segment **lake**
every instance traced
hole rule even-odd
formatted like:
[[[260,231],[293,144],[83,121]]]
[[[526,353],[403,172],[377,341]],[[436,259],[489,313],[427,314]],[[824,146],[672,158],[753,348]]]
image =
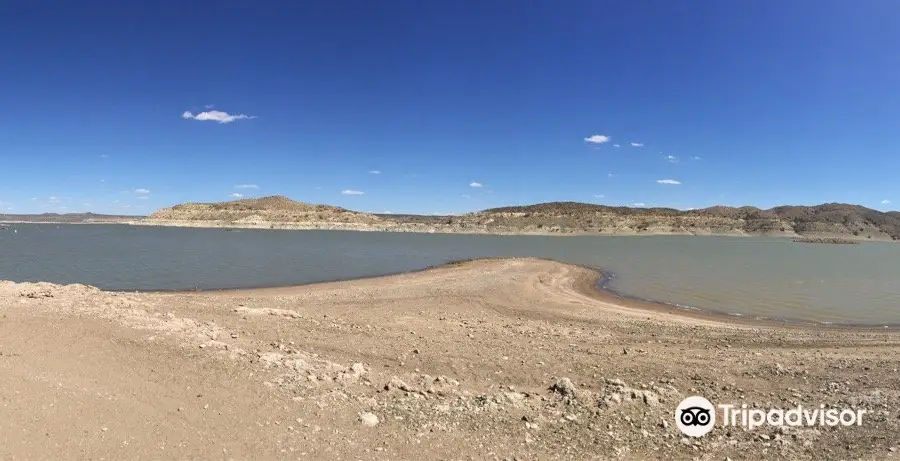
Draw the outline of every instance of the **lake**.
[[[625,237],[609,236],[552,237],[548,236],[486,236],[367,232],[195,229],[108,225],[14,224],[0,234],[0,280],[90,284],[108,290],[160,290],[236,288],[289,285],[372,276],[419,269],[459,259],[508,256],[536,256],[605,269],[614,275],[607,287],[627,295],[689,307],[742,316],[845,324],[900,325],[900,245],[888,243],[867,243],[856,245],[795,244],[788,239],[670,236]]]

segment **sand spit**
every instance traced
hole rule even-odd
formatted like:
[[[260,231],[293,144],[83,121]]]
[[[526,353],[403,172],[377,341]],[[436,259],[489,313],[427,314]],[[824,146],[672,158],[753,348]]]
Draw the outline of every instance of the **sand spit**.
[[[107,293],[88,286],[0,282],[0,459],[96,458],[119,459],[701,459],[884,459],[899,455],[900,333],[894,330],[836,329],[732,324],[715,318],[687,317],[671,311],[618,304],[592,290],[600,275],[589,269],[536,259],[476,260],[409,274],[298,287],[194,293]],[[862,426],[830,428],[763,427],[752,430],[718,427],[701,439],[685,438],[675,426],[675,405],[689,395],[703,395],[714,402],[785,408],[825,405],[869,410]]]

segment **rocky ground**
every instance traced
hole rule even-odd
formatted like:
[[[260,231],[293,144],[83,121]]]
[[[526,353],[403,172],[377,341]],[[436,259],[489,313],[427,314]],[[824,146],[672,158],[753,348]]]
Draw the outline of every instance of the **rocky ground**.
[[[892,330],[832,329],[737,323],[613,299],[592,290],[599,274],[583,268],[535,259],[475,261],[397,276],[287,288],[199,293],[109,293],[78,285],[0,283],[0,459],[94,458],[345,459],[887,459],[899,456],[900,334]],[[831,428],[716,428],[703,438],[687,438],[675,427],[674,407],[689,395],[702,395],[714,402],[766,407],[818,406],[863,408],[869,411],[862,426]]]

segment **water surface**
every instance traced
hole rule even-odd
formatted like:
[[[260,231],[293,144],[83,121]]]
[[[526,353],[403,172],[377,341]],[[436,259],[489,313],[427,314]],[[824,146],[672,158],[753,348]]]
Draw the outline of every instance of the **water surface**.
[[[806,321],[876,325],[900,323],[900,245],[885,243],[850,245],[797,244],[785,239],[667,236],[643,237],[587,236],[575,237],[450,235],[370,232],[247,230],[169,228],[116,225],[18,225],[0,233],[0,279],[88,284],[111,290],[219,289],[300,284],[377,275],[418,269],[459,259],[498,256],[535,256],[606,269],[615,273],[609,288],[637,297],[730,314]]]

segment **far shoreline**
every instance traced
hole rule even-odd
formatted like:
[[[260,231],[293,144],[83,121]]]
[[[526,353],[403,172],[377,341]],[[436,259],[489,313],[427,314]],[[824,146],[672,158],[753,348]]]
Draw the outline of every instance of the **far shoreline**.
[[[85,221],[81,222],[37,221],[0,221],[0,225],[21,224],[37,225],[41,224],[60,225],[125,225],[139,227],[146,227],[204,229],[278,231],[324,231],[404,233],[451,235],[514,236],[581,237],[589,236],[632,237],[682,236],[687,237],[728,237],[790,239],[795,243],[820,243],[819,240],[845,240],[854,243],[876,242],[881,243],[896,243],[900,242],[886,238],[864,238],[860,236],[854,236],[823,234],[756,234],[736,232],[732,233],[680,232],[663,232],[653,231],[641,232],[629,231],[607,232],[589,232],[580,230],[554,231],[491,230],[479,229],[470,230],[441,228],[441,226],[433,226],[410,223],[382,228],[372,226],[337,223],[308,224],[292,223],[244,224],[205,221],[193,222],[156,222],[135,220],[137,221]]]

